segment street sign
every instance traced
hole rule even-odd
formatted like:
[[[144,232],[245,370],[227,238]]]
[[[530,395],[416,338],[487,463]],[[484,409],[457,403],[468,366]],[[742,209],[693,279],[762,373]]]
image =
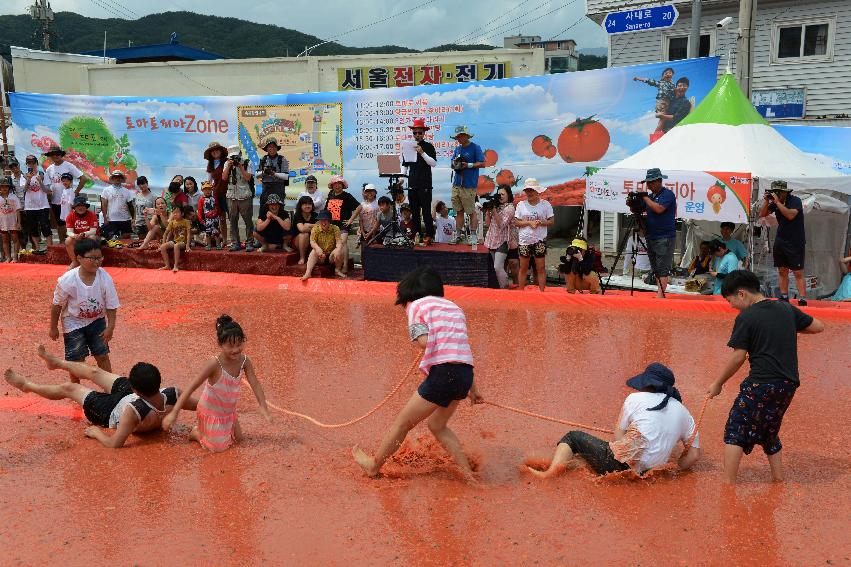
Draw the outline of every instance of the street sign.
[[[674,5],[665,5],[660,6],[630,9],[626,11],[609,13],[605,18],[603,23],[605,31],[609,34],[616,34],[666,28],[670,27],[677,21],[678,11]]]

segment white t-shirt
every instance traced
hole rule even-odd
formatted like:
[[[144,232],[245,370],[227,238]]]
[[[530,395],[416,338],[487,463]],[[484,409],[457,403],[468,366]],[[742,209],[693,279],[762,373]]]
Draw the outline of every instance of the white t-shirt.
[[[320,211],[324,209],[326,198],[322,191],[318,189],[313,193],[307,192],[309,191],[304,191],[299,194],[299,198],[306,196],[311,198],[314,203],[314,211]]]
[[[67,188],[63,187],[62,195],[60,202],[61,209],[60,210],[60,216],[63,221],[67,218],[71,211],[71,207],[73,203],[75,196],[75,192],[73,187],[69,187]]]
[[[37,173],[27,182],[26,178],[22,177],[21,183],[27,186],[27,191],[24,203],[24,210],[38,210],[50,208],[50,203],[47,194],[43,191],[43,187],[48,187],[48,182],[46,178],[42,179]]]
[[[646,247],[641,242],[646,242],[646,238],[642,236],[640,243],[636,244],[631,236],[627,240],[624,256],[623,272],[625,275],[631,272],[633,253],[636,257],[636,270],[640,270],[646,272],[651,270],[649,258]]]
[[[679,440],[687,442],[695,428],[695,421],[685,407],[674,398],[670,398],[665,408],[655,411],[647,411],[647,408],[656,407],[663,399],[665,394],[653,392],[636,392],[628,396],[624,402],[619,422],[619,428],[625,430],[633,424],[645,439],[647,443],[636,465],[639,473],[666,463]],[[693,442],[693,447],[699,447],[699,434]]]
[[[104,189],[100,197],[107,201],[107,214],[109,221],[113,221],[118,222],[131,220],[130,212],[128,204],[133,201],[134,197],[133,193],[125,187],[111,185]]]
[[[438,215],[435,220],[435,243],[450,243],[453,237],[455,230],[455,219],[449,216],[445,217]]]
[[[26,184],[26,179],[22,173],[18,178],[12,177],[13,181],[13,192],[18,198],[22,207],[25,201],[27,182]]]
[[[106,316],[106,310],[121,307],[112,278],[103,268],[99,268],[91,287],[84,284],[79,275],[80,268],[78,267],[67,272],[58,279],[54,293],[53,304],[62,306],[62,320],[64,332],[68,333],[86,326],[97,320]]]
[[[516,219],[528,221],[533,220],[546,220],[554,216],[553,208],[549,202],[542,199],[536,205],[532,206],[526,201],[520,201],[516,207],[515,214]],[[541,226],[534,228],[528,226],[518,227],[519,241],[519,245],[531,245],[547,239],[547,226]]]
[[[52,164],[45,170],[45,181],[50,184],[53,194],[51,200],[51,204],[61,204],[62,192],[64,188],[61,182],[61,175],[64,173],[70,173],[75,179],[72,183],[72,188],[77,183],[79,179],[83,174],[75,165],[67,161],[63,161],[60,165]]]

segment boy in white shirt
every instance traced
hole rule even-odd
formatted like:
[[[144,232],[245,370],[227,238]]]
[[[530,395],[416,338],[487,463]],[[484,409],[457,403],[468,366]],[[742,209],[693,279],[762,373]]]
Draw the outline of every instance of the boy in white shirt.
[[[435,205],[434,213],[435,225],[435,242],[441,244],[448,244],[452,242],[455,230],[455,220],[449,216],[449,210],[446,204],[442,201],[438,201]]]
[[[541,199],[540,195],[546,191],[546,187],[540,186],[535,178],[526,178],[524,188],[527,199],[518,203],[515,212],[515,224],[518,229],[519,241],[518,253],[520,257],[520,263],[518,287],[521,291],[525,288],[530,261],[533,255],[535,259],[536,279],[541,292],[545,291],[546,285],[546,272],[545,267],[547,228],[554,224],[554,212],[550,203]]]
[[[124,173],[119,170],[113,170],[110,176],[110,186],[103,190],[101,197],[101,210],[104,215],[104,222],[101,232],[107,240],[120,239],[124,236],[129,236],[132,232],[132,220],[135,210],[130,206],[135,196],[123,185],[126,180]]]
[[[51,340],[59,340],[59,322],[61,317],[64,332],[65,360],[82,363],[90,353],[101,369],[111,372],[108,344],[112,338],[115,326],[117,309],[120,305],[113,281],[109,274],[100,267],[103,257],[99,240],[85,238],[74,243],[74,255],[79,267],[70,270],[58,279],[54,293],[49,332]],[[71,382],[79,382],[78,378],[71,374]]]

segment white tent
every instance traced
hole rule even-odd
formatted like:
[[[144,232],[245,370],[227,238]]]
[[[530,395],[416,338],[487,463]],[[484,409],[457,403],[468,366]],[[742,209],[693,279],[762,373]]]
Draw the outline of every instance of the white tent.
[[[695,171],[726,171],[750,173],[759,192],[752,198],[758,203],[762,193],[773,180],[784,179],[791,190],[807,193],[837,193],[851,196],[851,177],[842,174],[820,160],[801,151],[779,134],[755,109],[741,90],[731,74],[727,72],[717,83],[707,96],[694,111],[655,143],[606,169],[646,169],[657,167],[664,170]],[[835,285],[839,278],[837,259],[842,252],[848,225],[849,205],[826,195],[816,199],[805,199],[805,212],[818,212],[806,218],[808,238],[807,253],[807,275],[818,275],[826,290]],[[695,243],[688,241],[684,262],[688,262]],[[691,230],[691,240],[699,241],[702,230]],[[773,272],[763,254],[763,269]],[[715,227],[711,224],[705,227],[711,231]],[[832,249],[825,250],[828,240]]]
[[[725,171],[746,172],[763,182],[778,179],[786,180],[792,190],[827,190],[851,195],[851,176],[843,175],[829,165],[801,151],[782,136],[762,118],[747,99],[730,73],[724,75],[697,108],[678,125],[653,144],[625,159],[610,166],[613,169],[643,169],[658,167],[663,170],[704,171]]]

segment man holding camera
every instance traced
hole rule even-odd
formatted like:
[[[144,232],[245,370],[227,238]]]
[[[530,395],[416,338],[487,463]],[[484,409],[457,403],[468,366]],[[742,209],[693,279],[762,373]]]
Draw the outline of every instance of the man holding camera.
[[[758,216],[762,218],[774,213],[778,223],[778,227],[773,248],[774,265],[778,270],[780,294],[780,301],[789,301],[789,270],[793,271],[799,296],[798,302],[800,306],[806,306],[806,288],[803,271],[805,262],[805,231],[803,206],[801,200],[791,194],[786,181],[779,180],[771,182],[771,189],[765,192],[763,205]]]
[[[454,150],[452,156],[452,168],[455,172],[453,176],[451,199],[451,204],[456,213],[456,234],[451,243],[456,244],[462,243],[464,223],[464,214],[470,215],[470,244],[478,244],[477,230],[478,226],[478,217],[475,205],[479,173],[479,168],[484,166],[485,157],[482,148],[471,141],[473,136],[466,126],[457,126],[452,137],[459,144]]]
[[[676,196],[671,190],[664,187],[662,181],[667,178],[659,168],[652,168],[647,170],[643,188],[636,190],[641,196],[646,212],[647,238],[648,257],[657,282],[657,297],[664,298],[672,267],[676,236],[676,213],[677,209]]]
[[[228,251],[235,252],[241,250],[241,243],[238,222],[241,216],[245,227],[246,250],[251,251],[250,239],[253,231],[252,215],[253,211],[253,199],[255,192],[253,174],[253,167],[249,160],[243,159],[239,145],[234,145],[227,148],[228,158],[223,168],[223,179],[228,183],[226,194],[232,243]]]
[[[263,142],[263,149],[267,154],[261,158],[257,178],[263,186],[260,198],[260,216],[264,216],[266,211],[266,200],[270,194],[277,194],[280,198],[282,203],[285,202],[285,188],[288,184],[289,170],[288,160],[282,155],[278,153],[282,147],[277,142],[276,138],[272,137]]]
[[[407,167],[408,179],[408,196],[415,232],[423,236],[423,241],[425,245],[431,244],[435,233],[431,210],[432,194],[432,168],[436,166],[436,151],[433,145],[424,139],[426,131],[431,129],[425,125],[424,119],[415,119],[410,128],[416,144],[414,148],[417,153],[416,161],[402,161],[403,167]]]

